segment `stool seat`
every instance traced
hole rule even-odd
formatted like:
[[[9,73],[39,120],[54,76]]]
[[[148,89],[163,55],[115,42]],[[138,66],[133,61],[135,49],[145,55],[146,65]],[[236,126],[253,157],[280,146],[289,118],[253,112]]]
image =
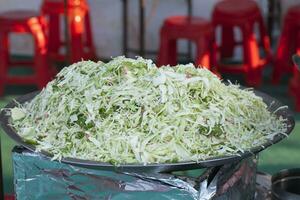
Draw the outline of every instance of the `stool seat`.
[[[298,6],[293,6],[289,9],[287,14],[286,15],[286,20],[284,21],[291,23],[293,23],[294,27],[296,24],[296,26],[300,26],[300,5],[296,5]]]
[[[214,9],[214,14],[218,15],[219,18],[229,18],[234,19],[235,16],[237,21],[240,18],[246,18],[253,17],[253,15],[259,14],[259,10],[257,4],[256,5],[255,1],[243,0],[228,0],[230,1],[224,0],[226,1],[222,1],[217,4]]]
[[[167,18],[164,22],[162,29],[164,29],[167,34],[169,38],[183,38],[192,40],[196,40],[203,35],[211,34],[213,29],[213,28],[210,22],[206,19],[199,17],[178,16],[172,16]]]
[[[181,28],[185,30],[185,31],[189,31],[191,29],[204,29],[201,31],[204,31],[208,29],[211,29],[212,27],[211,23],[208,20],[201,17],[197,17],[179,16],[173,16],[168,18],[167,18],[164,23],[164,26],[168,26],[168,28],[175,27],[173,28],[179,29]]]
[[[196,46],[196,58],[195,65],[199,66],[203,66],[213,71],[211,67],[214,62],[214,46],[213,27],[211,23],[206,19],[199,17],[177,16],[171,16],[165,20],[160,32],[160,46],[158,58],[158,66],[165,65],[172,65],[172,66],[177,64],[177,39],[186,39],[195,42]]]
[[[67,0],[66,2],[68,7],[69,6],[83,6],[81,5],[87,6],[87,4],[86,0]],[[44,0],[44,3],[48,3],[55,4],[60,7],[63,6],[64,6],[65,0]]]
[[[39,18],[39,13],[34,11],[26,10],[15,10],[13,11],[8,11],[1,13],[0,14],[0,24],[1,30],[12,30],[18,32],[29,32],[28,26],[26,26],[26,24],[35,23],[39,23],[40,19]]]
[[[297,6],[292,6],[289,10],[287,14],[287,16],[294,17],[295,18],[299,18],[300,16],[300,5],[295,5]]]
[[[65,12],[65,5],[64,0],[44,0],[42,8],[43,12],[47,12],[60,14]],[[79,8],[84,10],[88,10],[88,8],[89,8],[87,3],[86,0],[67,0],[67,4],[66,6],[67,12],[69,12],[73,9],[75,8]]]
[[[31,18],[39,16],[39,13],[35,11],[27,10],[14,10],[12,11],[8,11],[0,13],[0,20],[10,21],[17,22],[21,22],[26,21]]]

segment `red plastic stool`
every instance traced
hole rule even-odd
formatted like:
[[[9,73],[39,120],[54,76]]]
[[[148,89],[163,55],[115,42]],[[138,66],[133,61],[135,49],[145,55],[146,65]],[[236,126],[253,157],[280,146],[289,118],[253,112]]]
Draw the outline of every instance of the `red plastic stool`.
[[[293,69],[293,78],[290,80],[289,85],[289,91],[290,95],[292,95],[295,99],[295,108],[297,112],[300,112],[300,71],[298,67],[294,66]]]
[[[195,42],[197,50],[196,57],[195,65],[200,65],[205,67],[209,69],[214,65],[214,41],[212,25],[209,21],[199,17],[194,17],[190,18],[186,16],[172,16],[165,20],[160,32],[160,48],[158,58],[158,66],[165,65],[177,65],[177,39],[184,38]]]
[[[221,26],[221,44],[217,47],[219,55],[217,67],[220,72],[235,73],[241,73],[245,75],[247,85],[252,86],[260,86],[262,79],[262,69],[271,59],[271,51],[269,39],[264,25],[262,16],[256,3],[252,0],[224,0],[216,4],[212,16],[213,24],[216,32],[217,28]],[[224,60],[232,57],[234,52],[234,48],[239,45],[241,45],[243,50],[243,59],[242,64],[236,65],[224,64]],[[242,41],[236,41],[234,36],[234,27],[240,28],[242,35]],[[258,42],[254,31],[254,27],[257,23],[259,30],[260,41]],[[260,46],[265,52],[265,56],[263,59],[260,55]]]
[[[272,77],[272,81],[274,84],[278,84],[283,74],[289,73],[293,73],[293,70],[292,55],[298,52],[300,55],[300,5],[296,6],[294,6],[288,10],[288,11],[285,17],[282,32],[279,41],[275,59],[275,63],[273,72]]]
[[[43,28],[44,24],[42,19],[36,12],[18,10],[14,11],[10,11],[6,12],[0,14],[0,95],[3,95],[4,89],[5,84],[33,84],[37,85],[39,89],[42,89],[47,83],[50,79],[50,72],[46,60],[46,55],[47,51],[46,46],[46,39]],[[9,59],[9,43],[8,39],[9,33],[16,33],[20,34],[29,33],[31,34],[34,40],[34,58],[33,62],[15,62]],[[16,67],[21,65],[33,67],[34,73],[31,75],[23,75],[13,76],[8,73],[10,67]]]
[[[4,200],[15,200],[15,199],[14,195],[5,195],[4,198]]]
[[[61,47],[65,46],[66,42],[62,42],[61,34],[62,35],[64,34],[60,24],[62,16],[67,13],[69,29],[69,37],[70,41],[67,41],[70,45],[70,61],[75,62],[79,61],[83,59],[91,59],[95,58],[95,53],[91,29],[90,19],[89,12],[89,6],[85,0],[68,0],[67,2],[66,11],[65,9],[64,0],[44,0],[42,7],[42,13],[48,20],[48,28],[49,26],[48,34],[50,43],[49,44],[49,56],[55,60],[65,60],[66,56],[63,55],[59,52]]]

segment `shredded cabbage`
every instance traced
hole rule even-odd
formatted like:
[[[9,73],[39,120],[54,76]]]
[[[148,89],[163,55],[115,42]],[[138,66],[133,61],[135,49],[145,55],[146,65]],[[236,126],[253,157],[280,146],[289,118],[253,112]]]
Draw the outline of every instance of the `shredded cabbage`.
[[[63,157],[71,157],[112,163],[116,165],[123,163],[169,163],[183,161],[197,161],[217,156],[232,155],[238,154],[272,139],[275,135],[285,133],[287,126],[283,119],[268,111],[266,104],[250,90],[241,90],[238,85],[229,83],[225,85],[219,78],[205,68],[195,68],[192,64],[184,65],[156,67],[151,60],[146,60],[141,58],[133,59],[118,57],[107,63],[87,61],[79,62],[65,68],[31,101],[10,110],[13,126],[24,140],[36,145],[37,151],[44,150],[53,154],[53,159],[59,160]]]

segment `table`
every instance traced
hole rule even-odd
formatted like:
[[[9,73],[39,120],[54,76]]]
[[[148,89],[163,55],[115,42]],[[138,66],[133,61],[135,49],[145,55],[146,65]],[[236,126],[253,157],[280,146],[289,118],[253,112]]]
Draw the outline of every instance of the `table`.
[[[145,0],[139,0],[139,33],[140,37],[139,42],[139,48],[137,49],[132,49],[128,47],[128,30],[127,26],[128,20],[128,0],[122,0],[122,10],[123,16],[122,14],[123,28],[123,36],[122,40],[123,46],[123,55],[127,56],[129,51],[130,52],[134,52],[143,57],[147,54],[156,54],[156,52],[146,51],[145,42],[145,34],[146,30],[145,23],[145,11],[146,7],[145,4]],[[192,0],[185,0],[187,3],[187,15],[191,17],[192,15]],[[191,57],[191,44],[189,41],[188,46],[188,55],[190,59]]]
[[[15,147],[12,153],[12,157],[14,165],[14,183],[16,195],[19,200],[26,199],[54,199],[58,197],[62,199],[93,199],[109,199],[109,197],[115,197],[119,199],[151,199],[155,200],[166,199],[187,199],[191,200],[196,198],[206,199],[210,199],[218,195],[222,199],[253,199],[256,181],[256,168],[257,160],[255,156],[239,161],[210,168],[206,168],[204,173],[198,172],[196,179],[185,175],[175,175],[170,172],[159,173],[155,170],[145,171],[130,170],[125,172],[121,169],[117,170],[108,170],[108,168],[88,167],[83,164],[77,166],[68,164],[63,162],[53,161],[39,153],[33,152],[22,147]],[[37,185],[42,187],[36,187]]]

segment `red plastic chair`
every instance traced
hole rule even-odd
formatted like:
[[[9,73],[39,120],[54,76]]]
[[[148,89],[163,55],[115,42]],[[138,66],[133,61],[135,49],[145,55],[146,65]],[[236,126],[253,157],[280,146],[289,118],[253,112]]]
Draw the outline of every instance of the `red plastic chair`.
[[[39,14],[35,12],[27,11],[17,10],[15,11],[11,11],[0,13],[0,95],[3,95],[4,90],[4,86],[8,84],[33,84],[37,85],[40,90],[47,84],[47,82],[51,79],[50,75],[50,71],[47,64],[46,58],[47,50],[46,45],[47,41],[46,37],[44,33],[45,24]],[[29,62],[16,62],[11,60],[9,54],[9,40],[8,38],[10,33],[17,33],[19,34],[28,33],[32,35],[34,42],[34,60]],[[9,74],[9,67],[15,67],[19,66],[22,65],[27,66],[33,68],[34,72],[32,75],[18,75],[13,76]]]
[[[177,39],[187,39],[195,42],[197,51],[195,64],[205,67],[209,69],[214,65],[214,42],[213,31],[211,23],[207,20],[199,17],[194,17],[190,18],[186,16],[172,16],[165,20],[160,32],[160,46],[157,65],[159,66],[164,65],[177,65]]]
[[[60,48],[66,45],[66,42],[62,42],[61,36],[64,34],[61,28],[61,18],[66,12],[68,16],[69,33],[70,55],[70,61],[75,62],[79,61],[83,59],[91,59],[95,58],[95,51],[93,42],[91,26],[89,12],[89,6],[85,0],[68,0],[67,2],[66,11],[65,9],[64,0],[44,0],[41,8],[43,16],[45,16],[48,20],[48,28],[49,26],[48,34],[50,43],[49,44],[49,54],[51,59],[58,60],[66,60],[66,56],[62,55],[60,52]]]
[[[269,40],[260,10],[254,0],[224,0],[218,3],[217,3],[213,11],[212,18],[215,31],[216,33],[217,28],[221,26],[221,44],[217,47],[219,55],[217,56],[218,61],[217,65],[218,71],[228,73],[241,73],[245,75],[247,85],[256,87],[260,85],[262,81],[262,69],[271,59],[271,49]],[[239,45],[241,45],[243,50],[243,60],[241,65],[236,65],[224,64],[224,60],[232,57],[234,52],[234,48]],[[242,35],[242,41],[235,41],[234,29],[235,27],[240,28]],[[254,31],[254,27],[257,23],[259,30],[260,41],[257,40],[257,37]],[[265,53],[265,57],[260,56],[260,48],[264,49]]]
[[[296,6],[294,6],[289,9],[285,17],[282,32],[279,41],[275,59],[275,63],[273,72],[272,79],[273,84],[278,84],[283,74],[289,73],[293,73],[293,70],[292,55],[296,53],[300,54],[300,5]]]

